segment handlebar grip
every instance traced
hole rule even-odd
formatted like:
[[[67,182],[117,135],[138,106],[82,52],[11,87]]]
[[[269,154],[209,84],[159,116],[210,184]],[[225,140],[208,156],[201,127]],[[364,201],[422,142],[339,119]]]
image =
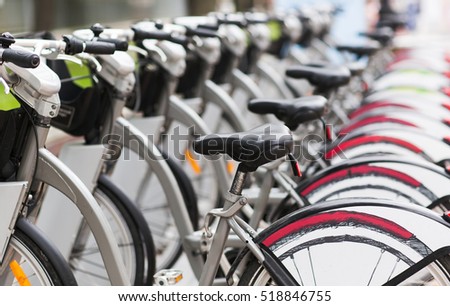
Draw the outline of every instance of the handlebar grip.
[[[5,48],[1,54],[1,57],[3,61],[9,62],[21,67],[26,68],[36,68],[40,63],[40,58],[38,55],[28,51],[24,50],[20,50],[8,48]]]
[[[101,42],[112,43],[115,45],[115,49],[118,51],[127,51],[128,49],[128,42],[123,40],[107,38],[99,38],[95,41]]]
[[[247,25],[245,20],[232,20],[224,18],[218,18],[217,20],[219,24],[234,25],[239,26],[237,27],[243,28]]]
[[[136,28],[132,28],[135,34],[134,35],[134,39],[135,41],[147,39],[166,40],[183,46],[187,46],[189,42],[189,41],[186,37],[179,35],[175,36],[170,33],[162,31],[149,31],[141,30]]]
[[[267,24],[269,21],[269,16],[265,15],[263,16],[255,16],[254,14],[250,13],[245,13],[244,16],[245,16],[245,20],[247,24]]]
[[[189,39],[185,36],[172,36],[172,34],[168,40],[167,38],[167,40],[176,44],[183,45],[181,46],[187,47],[189,43]]]
[[[95,41],[83,41],[69,35],[63,35],[63,39],[66,44],[65,53],[69,55],[73,55],[78,54],[83,52],[95,54],[112,54],[115,52],[116,48],[115,44],[111,43]]]
[[[203,24],[199,24],[197,27],[197,29],[204,29],[214,31],[218,31],[219,29],[219,25],[215,25]]]
[[[114,43],[97,41],[86,41],[85,40],[84,45],[85,43],[84,52],[94,54],[113,54],[116,50],[116,46]]]
[[[134,32],[134,40],[154,39],[161,40],[169,40],[171,37],[170,33],[165,32],[161,31],[147,31],[132,27],[132,29]]]
[[[199,28],[194,29],[189,27],[186,27],[186,35],[189,36],[193,36],[195,35],[201,37],[218,38],[219,36],[216,32],[211,30]]]
[[[69,55],[73,55],[77,54],[82,53],[84,48],[83,41],[80,40],[69,35],[65,35],[64,34],[63,39],[66,44],[66,46],[64,52]]]

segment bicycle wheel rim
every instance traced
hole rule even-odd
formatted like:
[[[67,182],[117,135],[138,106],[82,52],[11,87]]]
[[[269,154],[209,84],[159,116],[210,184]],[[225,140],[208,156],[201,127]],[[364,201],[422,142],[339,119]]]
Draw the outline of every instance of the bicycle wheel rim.
[[[416,206],[396,204],[388,201],[381,201],[376,205],[371,206],[374,200],[355,199],[351,205],[352,200],[329,202],[315,205],[286,217],[260,236],[258,240],[272,251],[275,255],[292,274],[299,284],[306,285],[381,285],[426,259],[434,259],[428,265],[410,275],[403,284],[416,285],[438,284],[443,285],[450,285],[450,268],[448,251],[440,260],[433,258],[433,250],[450,245],[445,233],[449,226],[439,216],[424,208]],[[251,263],[244,273],[240,284],[262,285],[271,283],[270,277],[260,264]]]
[[[99,248],[91,231],[84,221],[78,233],[74,248],[70,257],[69,262],[75,276],[81,285],[110,285],[109,279]],[[136,259],[138,255],[136,248],[135,237],[140,234],[131,232],[135,229],[130,229],[129,223],[117,207],[115,207],[108,196],[98,188],[93,195],[102,209],[108,222],[112,229],[120,250],[121,257],[125,266],[129,278],[133,284],[136,282]]]
[[[42,235],[35,227],[24,220],[18,220],[15,232],[11,237],[7,251],[6,251],[4,263],[2,264],[0,278],[1,285],[39,286],[77,285],[77,284],[66,262],[49,241],[45,239]]]
[[[308,256],[297,253],[295,257],[296,262],[290,257],[291,263],[286,263],[285,259],[282,263],[290,269],[295,271],[295,279],[300,280],[299,284],[303,286],[332,285],[351,285],[355,286],[370,285],[381,285],[390,280],[398,266],[406,263],[403,262],[399,264],[400,260],[396,262],[389,268],[384,269],[389,276],[382,281],[374,268],[363,275],[362,271],[369,264],[356,265],[357,260],[364,255],[360,255],[353,257],[346,257],[344,263],[341,257],[329,261],[323,262],[318,261],[314,255]],[[436,263],[432,263],[411,278],[406,280],[402,285],[436,285],[449,286],[450,282],[449,267],[442,267]],[[248,268],[248,273],[240,280],[240,285],[249,285],[253,286],[274,285],[270,275],[261,265],[254,262]],[[326,271],[328,282],[323,282],[323,278],[317,275],[325,272],[318,273],[317,271],[311,272],[318,266],[326,266]],[[394,255],[380,246],[380,254],[391,254],[382,257],[387,258]],[[354,255],[361,249],[355,251],[355,247],[346,246],[342,246],[342,250],[351,250]],[[385,261],[381,256],[375,259],[371,259],[373,263],[377,264],[381,261]],[[315,252],[314,248],[310,247],[305,253],[309,254]],[[301,268],[298,262],[306,263],[307,267]],[[341,244],[344,237],[336,237]],[[334,266],[339,268],[334,270],[329,268]],[[348,253],[342,252],[342,254],[350,255]],[[249,277],[250,273],[253,276]]]

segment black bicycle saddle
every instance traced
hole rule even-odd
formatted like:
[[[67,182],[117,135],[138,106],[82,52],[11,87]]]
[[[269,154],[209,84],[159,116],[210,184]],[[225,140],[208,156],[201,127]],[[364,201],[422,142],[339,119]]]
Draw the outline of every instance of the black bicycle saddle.
[[[280,120],[284,122],[286,126],[293,130],[297,129],[300,124],[310,121],[320,119],[324,114],[327,101],[323,96],[310,96],[308,97],[303,97],[294,99],[282,100],[277,100],[255,99],[249,102],[248,109],[253,112],[259,114],[273,114]]]
[[[337,88],[346,84],[350,81],[351,75],[349,69],[344,66],[330,66],[332,65],[324,67],[304,66],[297,66],[290,68],[286,70],[286,75],[290,77],[300,79],[304,79],[308,80],[311,84],[317,87],[322,90],[325,89],[329,90],[335,88]]]
[[[241,162],[241,168],[248,172],[255,171],[259,166],[283,157],[292,152],[293,146],[293,138],[288,128],[284,125],[266,124],[245,132],[225,134],[212,134],[200,137],[194,140],[193,145],[194,151],[203,155],[209,155],[226,154],[236,161]]]
[[[379,28],[372,32],[363,32],[359,35],[364,36],[374,40],[377,41],[384,46],[385,46],[392,40],[394,36],[394,32],[391,28],[387,27],[381,27],[383,28]]]
[[[336,46],[336,49],[340,51],[344,51],[352,53],[359,57],[368,56],[370,56],[374,54],[381,49],[381,45],[378,42],[374,41],[370,41],[366,43],[359,45],[340,45]]]

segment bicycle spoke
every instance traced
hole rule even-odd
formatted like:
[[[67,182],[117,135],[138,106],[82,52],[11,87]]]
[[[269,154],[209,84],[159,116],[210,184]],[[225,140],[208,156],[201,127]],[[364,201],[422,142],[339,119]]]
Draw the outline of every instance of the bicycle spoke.
[[[369,281],[367,285],[369,286],[378,267],[382,257],[385,251],[383,250],[381,250],[380,255],[374,268],[371,274]]]
[[[153,212],[157,210],[169,210],[167,205],[164,202],[163,204],[153,205],[151,206],[153,207],[144,208],[140,210],[143,212]]]
[[[95,254],[100,253],[99,249],[94,247],[90,247],[92,248],[86,248],[82,250],[74,251],[71,256],[73,257],[77,257],[83,255],[91,255]],[[134,244],[130,243],[120,243],[118,244],[119,248],[131,247]]]
[[[304,284],[299,270],[297,264],[295,260],[294,254],[290,255],[290,257],[293,262],[295,268],[299,277],[301,287],[302,286],[304,286]]]
[[[104,267],[104,265],[97,262],[92,261],[88,259],[77,259],[78,262],[82,262],[93,266],[95,267],[102,268]]]
[[[400,258],[397,258],[396,262],[388,278],[388,281],[391,279],[397,266],[400,261]]]
[[[97,278],[105,281],[109,281],[109,278],[92,272],[76,268],[77,267],[72,267],[75,271],[86,274],[87,275],[93,276]]]
[[[314,282],[314,285],[317,286],[317,282],[315,276],[314,267],[312,262],[311,251],[310,253],[310,248],[308,247],[307,249],[309,258],[310,266]]]

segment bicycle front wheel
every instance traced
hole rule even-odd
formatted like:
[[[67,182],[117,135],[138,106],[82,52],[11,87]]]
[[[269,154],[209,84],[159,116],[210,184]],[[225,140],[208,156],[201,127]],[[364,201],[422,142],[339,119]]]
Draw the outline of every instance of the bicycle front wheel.
[[[388,201],[361,200],[335,201],[314,205],[284,218],[269,228],[258,237],[258,241],[270,249],[279,260],[285,266],[300,285],[381,285],[387,283],[397,276],[412,269],[426,259],[433,258],[424,267],[407,276],[400,282],[405,285],[450,285],[450,258],[448,253],[434,257],[435,251],[450,245],[449,233],[450,228],[439,216],[421,207],[409,207],[397,205]],[[274,284],[268,272],[256,261],[251,261],[240,280],[240,285],[269,285]]]
[[[113,231],[117,241],[124,264],[132,285],[152,285],[155,271],[155,254],[152,236],[147,224],[140,211],[136,209],[135,204],[118,189],[106,176],[102,175],[99,179],[97,188],[93,194],[102,209]],[[80,284],[85,285],[109,285],[109,279],[102,258],[100,251],[92,233],[86,222],[83,222],[78,233],[69,262]]]
[[[36,227],[24,219],[20,218],[17,223],[15,231],[11,238],[5,257],[5,260],[1,267],[0,282],[1,286],[59,286],[64,285],[71,286],[78,285],[67,263],[62,256],[57,250],[42,234]]]

